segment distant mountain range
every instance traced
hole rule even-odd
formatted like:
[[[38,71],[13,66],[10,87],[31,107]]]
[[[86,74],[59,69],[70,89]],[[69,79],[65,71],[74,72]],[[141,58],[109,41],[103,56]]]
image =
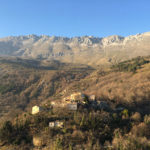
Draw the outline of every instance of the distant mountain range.
[[[34,58],[50,60],[58,60],[62,62],[71,63],[77,63],[91,65],[112,64],[139,56],[145,56],[150,55],[150,32],[145,32],[147,33],[138,34],[125,37],[120,36],[116,35],[111,36],[102,38],[90,36],[75,37],[71,38],[64,37],[48,36],[44,35],[40,36],[35,35],[19,36],[13,36],[2,38],[0,38],[0,56],[18,56],[28,58]]]

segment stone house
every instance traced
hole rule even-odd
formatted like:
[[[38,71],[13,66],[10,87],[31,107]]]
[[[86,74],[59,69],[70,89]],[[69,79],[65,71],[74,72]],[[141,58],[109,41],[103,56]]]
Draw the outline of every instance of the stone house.
[[[51,103],[52,107],[61,107],[59,108],[65,107],[66,103],[63,102],[65,101],[52,101]]]
[[[64,98],[63,100],[65,103],[69,103],[72,102],[70,103],[79,102],[84,102],[85,98],[85,95],[83,93],[79,92],[75,93],[74,93],[69,96]]]
[[[81,101],[79,100],[84,100],[85,96],[83,93],[79,92],[71,94],[70,99],[75,101],[77,100]]]
[[[49,127],[53,128],[54,126],[55,128],[55,122],[49,122]]]
[[[78,108],[78,104],[76,103],[71,103],[67,105],[67,108],[70,110],[76,111]]]
[[[42,111],[43,109],[39,106],[33,106],[32,109],[32,115],[34,115]]]
[[[90,95],[89,98],[90,101],[95,101],[96,100],[96,96],[94,95]]]

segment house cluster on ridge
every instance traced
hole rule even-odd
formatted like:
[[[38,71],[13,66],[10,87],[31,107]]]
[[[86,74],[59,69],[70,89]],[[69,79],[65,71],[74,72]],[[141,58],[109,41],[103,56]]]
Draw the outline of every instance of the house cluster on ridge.
[[[71,95],[66,97],[61,100],[53,101],[51,102],[51,106],[54,108],[68,108],[66,109],[74,111],[78,110],[78,107],[79,105],[93,107],[91,108],[98,109],[104,109],[108,107],[108,106],[107,102],[103,101],[99,101],[97,100],[95,95],[91,95],[87,96],[81,92],[75,92],[77,93],[72,93]],[[38,113],[44,110],[42,108],[38,106],[34,106],[32,109],[32,113],[33,115]]]
[[[90,106],[95,108],[98,104],[99,106],[99,102],[97,102],[96,97],[95,95],[86,96],[86,95],[81,92],[77,92],[73,93],[70,95],[64,98],[60,101],[52,101],[51,104],[53,107],[57,107],[66,108],[69,110],[77,111],[75,110],[77,110],[79,105],[80,105],[84,106],[85,104],[90,105]],[[102,103],[101,101],[101,103],[100,106]]]
[[[66,103],[74,103],[75,102],[80,103],[84,103],[85,97],[85,95],[84,94],[80,92],[78,92],[71,94],[71,95],[64,98],[63,101]]]
[[[61,107],[62,108],[66,108],[71,111],[77,111],[78,109],[79,104],[82,107],[88,108],[90,107],[96,109],[107,109],[108,107],[108,106],[107,102],[103,101],[99,101],[97,100],[95,95],[86,96],[86,95],[80,92],[78,92],[71,94],[72,95],[66,97],[61,100],[53,101],[52,100],[51,105],[54,109],[55,107],[57,108]],[[56,120],[58,121],[53,121],[49,122],[49,127],[53,128],[56,127],[63,128],[64,123],[62,121]],[[33,106],[32,109],[32,115],[35,115],[43,111],[47,111],[46,110],[39,106]]]
[[[66,97],[63,99],[63,103],[65,103],[68,110],[71,110],[76,111],[78,109],[78,105],[82,103],[83,104],[85,104],[85,95],[84,94],[80,92],[77,92],[70,95],[71,96]]]
[[[60,101],[61,100],[57,101],[52,101],[51,104],[53,107],[68,108],[66,109],[75,111],[78,109],[78,105],[82,103],[83,104],[85,104],[85,95],[84,94],[80,92],[78,92],[71,94],[71,95],[64,98]]]
[[[63,128],[64,122],[60,121],[56,120],[58,121],[55,121],[49,122],[49,127],[52,128],[56,127]]]

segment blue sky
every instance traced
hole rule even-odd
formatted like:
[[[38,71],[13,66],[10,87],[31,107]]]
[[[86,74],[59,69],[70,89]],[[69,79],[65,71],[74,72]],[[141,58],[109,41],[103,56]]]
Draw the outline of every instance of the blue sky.
[[[145,32],[150,31],[150,0],[0,0],[0,37],[15,35],[20,35],[35,34],[39,35],[43,34],[50,35],[62,36],[66,36],[70,37],[77,36],[91,35],[101,37],[118,34],[117,35],[127,36],[133,34]]]

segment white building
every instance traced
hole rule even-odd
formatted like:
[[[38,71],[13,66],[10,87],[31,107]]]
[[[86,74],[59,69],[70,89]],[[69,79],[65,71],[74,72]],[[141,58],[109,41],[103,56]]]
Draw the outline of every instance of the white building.
[[[33,106],[32,109],[32,115],[34,115],[40,112],[41,110],[42,112],[42,108],[38,106]]]
[[[70,103],[72,104],[68,104],[67,107],[70,111],[71,110],[76,111],[78,108],[78,104],[76,103]]]
[[[53,128],[54,126],[55,128],[55,122],[49,122],[49,127]]]

